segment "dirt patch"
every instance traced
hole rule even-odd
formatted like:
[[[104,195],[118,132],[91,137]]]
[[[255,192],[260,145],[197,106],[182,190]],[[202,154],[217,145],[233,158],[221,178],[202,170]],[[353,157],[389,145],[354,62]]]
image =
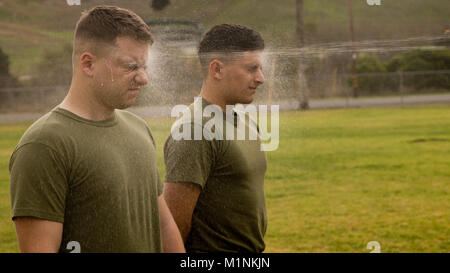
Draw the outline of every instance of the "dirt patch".
[[[450,139],[442,138],[420,138],[416,139],[408,141],[409,143],[413,143],[428,142],[446,142],[450,141]]]
[[[0,35],[5,36],[14,37],[18,39],[25,40],[34,44],[39,44],[43,42],[58,42],[62,41],[62,39],[54,36],[41,33],[35,30],[28,27],[17,24],[6,22],[0,22]]]

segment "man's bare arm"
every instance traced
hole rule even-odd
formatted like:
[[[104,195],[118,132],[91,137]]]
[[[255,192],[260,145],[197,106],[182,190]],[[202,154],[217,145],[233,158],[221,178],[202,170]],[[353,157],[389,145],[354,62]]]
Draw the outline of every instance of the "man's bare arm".
[[[163,195],[171,212],[176,223],[180,231],[181,237],[185,243],[191,229],[191,222],[194,209],[201,191],[201,187],[196,184],[188,182],[179,182],[175,183],[167,182],[164,185],[164,190]]]
[[[163,251],[166,253],[184,253],[185,251],[184,245],[177,226],[162,194],[158,199],[159,210],[161,230],[163,245]]]
[[[59,251],[62,239],[63,225],[62,223],[49,221],[31,217],[18,217],[14,219],[15,227],[18,239],[20,252],[27,253],[31,252],[36,253],[40,252],[49,253],[55,253]]]

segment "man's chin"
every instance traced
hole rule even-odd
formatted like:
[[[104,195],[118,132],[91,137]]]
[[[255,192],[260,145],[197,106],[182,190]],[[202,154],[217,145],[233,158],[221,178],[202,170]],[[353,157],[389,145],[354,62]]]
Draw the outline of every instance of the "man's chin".
[[[123,103],[117,106],[116,105],[116,109],[120,109],[121,110],[126,109],[134,105],[134,104],[136,100],[137,99],[133,99],[133,100],[127,103]]]
[[[250,98],[248,98],[240,100],[238,103],[243,104],[249,104],[253,102],[254,98],[252,97]]]

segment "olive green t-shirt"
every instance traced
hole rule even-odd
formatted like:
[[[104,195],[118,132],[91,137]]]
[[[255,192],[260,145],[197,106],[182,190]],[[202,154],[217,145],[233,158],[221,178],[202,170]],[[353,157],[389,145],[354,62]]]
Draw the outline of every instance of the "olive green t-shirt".
[[[222,139],[207,140],[204,136],[202,140],[176,140],[170,135],[165,143],[164,151],[166,170],[165,182],[190,182],[200,185],[201,191],[192,216],[191,230],[186,243],[186,251],[191,252],[262,252],[265,248],[264,237],[266,230],[267,223],[264,188],[264,179],[266,168],[266,154],[261,150],[261,143],[259,139],[251,140],[247,137],[243,140],[226,140],[226,126],[233,126],[235,139],[237,138],[236,128],[239,122],[243,122],[244,117],[234,112],[231,124],[227,123],[226,114],[221,111],[224,126],[223,130],[210,130],[219,135],[222,134]],[[195,127],[199,126],[203,129],[211,118],[202,118],[200,124],[194,120],[194,115],[190,115],[192,120],[181,123],[189,122],[193,139]],[[203,108],[211,104],[203,98],[196,98],[202,100]],[[245,124],[247,132],[253,124],[248,120]],[[193,103],[189,109],[193,114]]]
[[[162,184],[158,173],[154,140],[145,121],[126,111],[116,110],[113,118],[99,122],[87,120],[61,108],[56,108],[35,122],[25,133],[11,156],[10,164],[12,217],[27,216],[63,223],[63,231],[60,252],[68,251],[67,244],[71,241],[79,242],[80,252],[162,252],[158,205],[158,197],[162,192]]]

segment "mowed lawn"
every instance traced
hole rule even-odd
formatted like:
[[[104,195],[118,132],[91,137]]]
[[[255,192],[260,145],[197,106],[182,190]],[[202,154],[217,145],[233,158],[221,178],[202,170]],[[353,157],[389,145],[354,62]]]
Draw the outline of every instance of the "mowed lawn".
[[[267,209],[269,222],[266,236],[267,252],[369,252],[366,246],[369,241],[378,241],[382,252],[450,252],[450,105],[432,105],[398,108],[383,108],[324,110],[280,113],[280,144],[278,150],[267,153],[268,167],[266,178]],[[9,175],[8,170],[9,157],[19,139],[30,123],[0,125],[0,252],[18,252],[14,228],[10,218]],[[148,119],[157,143],[159,166],[163,178],[164,168],[162,150],[165,139],[170,129],[172,119]]]

